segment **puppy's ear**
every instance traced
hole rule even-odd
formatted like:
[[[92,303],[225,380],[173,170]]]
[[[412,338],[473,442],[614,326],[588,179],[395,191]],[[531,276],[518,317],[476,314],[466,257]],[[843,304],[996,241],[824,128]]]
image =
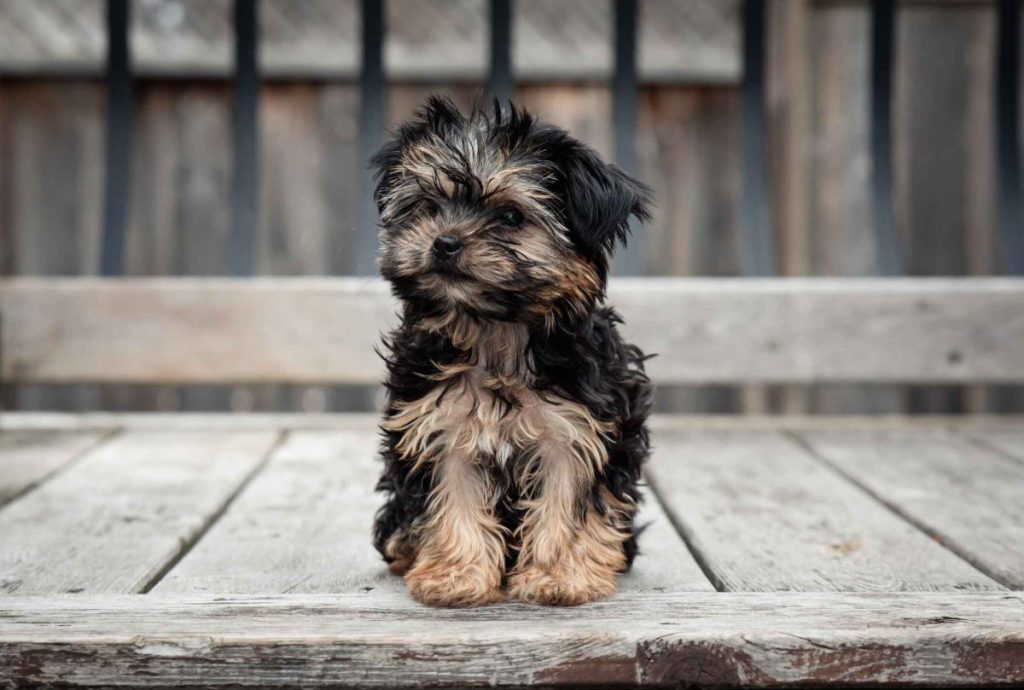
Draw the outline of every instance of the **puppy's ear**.
[[[572,140],[560,155],[559,166],[562,171],[566,223],[573,238],[586,253],[593,255],[601,253],[610,254],[618,243],[626,244],[631,216],[643,222],[649,220],[650,191],[647,186],[629,176],[613,165],[605,163],[593,149]]]
[[[437,133],[442,133],[448,129],[464,123],[464,118],[459,109],[450,96],[435,94],[430,96],[417,114],[420,121],[431,131]]]

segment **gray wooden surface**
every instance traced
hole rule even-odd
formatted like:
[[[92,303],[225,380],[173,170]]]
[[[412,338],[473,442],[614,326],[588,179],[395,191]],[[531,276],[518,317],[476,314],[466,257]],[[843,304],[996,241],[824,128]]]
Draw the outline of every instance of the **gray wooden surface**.
[[[648,470],[654,484],[641,513],[641,554],[612,599],[575,610],[509,604],[466,611],[429,609],[411,600],[398,577],[388,576],[368,542],[376,467],[374,417],[366,415],[36,415],[0,414],[0,450],[0,461],[39,466],[38,485],[13,497],[0,513],[0,684],[127,685],[134,687],[245,686],[421,687],[425,685],[693,685],[722,687],[843,686],[971,686],[1024,683],[1024,601],[1016,590],[1022,460],[1014,455],[1024,434],[1021,418],[654,418],[652,422],[656,452]]]
[[[371,547],[370,538],[373,516],[383,498],[372,491],[382,467],[375,454],[380,440],[375,430],[363,429],[347,431],[293,431],[270,459],[266,468],[250,483],[192,551],[152,590],[156,593],[242,593],[253,594],[381,591],[396,592],[405,587],[400,579],[389,575],[378,553]],[[622,580],[621,589],[626,592],[709,591],[713,588],[672,526],[659,503],[648,493],[637,520],[646,527],[639,540],[643,556]]]
[[[267,430],[246,432],[129,432],[115,437],[48,482],[5,507],[0,516],[0,592],[8,594],[58,593],[129,593],[142,591],[151,585],[216,516],[240,485],[256,470],[278,436],[276,432]]]
[[[624,335],[654,357],[647,366],[654,381],[661,384],[871,382],[1024,382],[1024,282],[1011,279],[881,279],[703,280],[702,279],[615,279],[609,287],[609,301],[625,315]],[[377,383],[384,368],[374,348],[395,320],[396,305],[382,281],[353,278],[317,279],[258,279],[241,282],[222,279],[46,280],[24,278],[0,280],[0,318],[3,322],[1,376],[12,382],[231,383]]]
[[[54,684],[75,687],[130,684],[134,687],[403,687],[528,686],[557,687],[638,686],[759,688],[782,687],[973,687],[1024,684],[1024,600],[1019,593],[866,594],[708,593],[628,595],[580,609],[503,605],[474,610],[442,611],[407,605],[377,593],[350,595],[304,595],[248,597],[104,597],[23,598],[4,601],[6,614],[0,621],[0,682]]]
[[[400,579],[389,576],[385,564],[369,542],[373,518],[381,499],[373,490],[381,466],[377,458],[378,436],[371,430],[349,431],[293,432],[274,452],[265,469],[243,491],[220,520],[197,545],[153,590],[157,593],[229,593],[356,592],[383,589],[394,592],[403,584]]]
[[[773,432],[695,432],[661,435],[649,472],[656,491],[721,590],[736,591],[892,591],[979,590],[1001,589],[1001,585],[960,559],[820,463],[790,439]]]
[[[1024,433],[1020,430],[1005,429],[1001,430],[987,430],[973,434],[971,436],[983,444],[996,449],[1018,462],[1024,463]]]
[[[29,489],[78,457],[101,440],[106,434],[102,432],[50,431],[23,431],[0,434],[0,506]]]
[[[879,431],[809,432],[802,435],[812,450],[894,510],[928,531],[937,540],[1001,583],[1014,589],[1024,589],[1024,463],[1007,458],[957,435],[940,431],[894,432]]]

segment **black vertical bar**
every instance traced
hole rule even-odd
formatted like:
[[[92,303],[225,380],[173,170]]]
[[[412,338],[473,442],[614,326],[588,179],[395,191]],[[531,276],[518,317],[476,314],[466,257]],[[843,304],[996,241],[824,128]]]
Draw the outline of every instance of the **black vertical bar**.
[[[258,225],[259,148],[258,137],[258,114],[259,78],[257,61],[258,23],[258,0],[234,0],[235,59],[233,119],[234,157],[233,161],[232,202],[233,222],[229,243],[229,259],[232,276],[245,276],[254,274],[256,259],[256,236]]]
[[[513,95],[512,67],[511,62],[512,0],[489,0],[490,44],[489,48],[490,56],[487,90],[490,97],[496,98],[503,103],[509,102]]]
[[[104,231],[102,244],[100,274],[106,276],[116,276],[124,273],[124,248],[130,185],[130,160],[132,117],[132,85],[130,68],[129,27],[129,0],[107,0],[108,51],[106,72],[107,100],[104,206]]]
[[[896,25],[895,0],[872,0],[871,51],[871,179],[872,215],[877,255],[877,268],[882,275],[902,275],[905,271],[904,260],[896,224],[893,197],[892,148],[892,80]]]
[[[628,174],[636,175],[635,137],[637,125],[637,99],[638,91],[636,58],[637,44],[638,10],[637,0],[613,0],[615,27],[614,41],[615,63],[612,86],[613,104],[613,121],[615,141],[615,159],[617,166]],[[634,226],[628,246],[618,254],[615,261],[616,273],[623,275],[640,275],[645,270],[643,234]]]
[[[1020,98],[1020,40],[1021,0],[1000,0],[998,4],[998,22],[996,92],[998,196],[999,228],[1004,269],[1007,274],[1024,275],[1024,206],[1022,184],[1020,124],[1019,108]]]
[[[775,272],[774,241],[767,187],[765,77],[766,39],[766,10],[764,0],[745,0],[743,6],[743,76],[741,90],[741,153],[742,157],[741,250],[741,267],[744,274],[750,276],[772,276]]]
[[[385,29],[384,0],[362,0],[362,37],[361,100],[359,140],[360,159],[363,172],[358,226],[353,240],[354,272],[358,275],[373,275],[376,271],[376,260],[378,213],[372,196],[373,186],[372,172],[366,162],[381,145],[385,112],[384,105],[384,85],[383,40]]]

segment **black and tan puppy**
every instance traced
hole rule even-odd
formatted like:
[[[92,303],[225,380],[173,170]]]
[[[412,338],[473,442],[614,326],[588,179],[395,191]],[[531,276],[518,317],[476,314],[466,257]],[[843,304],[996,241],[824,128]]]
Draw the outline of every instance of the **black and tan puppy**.
[[[629,567],[636,550],[633,524],[641,465],[648,453],[647,418],[651,396],[640,350],[620,339],[617,314],[603,303],[610,253],[627,236],[630,215],[645,220],[648,190],[564,132],[516,109],[462,115],[448,99],[434,98],[373,159],[379,178],[375,194],[382,222],[380,269],[402,302],[401,325],[386,339],[389,397],[383,426],[385,467],[378,488],[388,495],[375,524],[375,543],[394,573],[403,574],[413,596],[429,605],[470,606],[509,599],[571,606],[613,594],[618,575]]]

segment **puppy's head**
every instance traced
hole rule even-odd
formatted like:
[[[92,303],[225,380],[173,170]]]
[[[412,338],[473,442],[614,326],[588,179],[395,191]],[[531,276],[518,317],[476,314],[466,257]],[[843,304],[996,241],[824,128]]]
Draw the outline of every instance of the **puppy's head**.
[[[477,110],[465,117],[449,99],[434,97],[372,159],[378,179],[375,195],[381,219],[379,269],[408,307],[423,316],[442,317],[463,313],[474,317],[555,325],[560,319],[574,319],[590,311],[603,294],[610,255],[618,243],[625,243],[631,216],[647,219],[648,190],[557,127],[543,124],[523,110],[495,108],[491,114]]]

